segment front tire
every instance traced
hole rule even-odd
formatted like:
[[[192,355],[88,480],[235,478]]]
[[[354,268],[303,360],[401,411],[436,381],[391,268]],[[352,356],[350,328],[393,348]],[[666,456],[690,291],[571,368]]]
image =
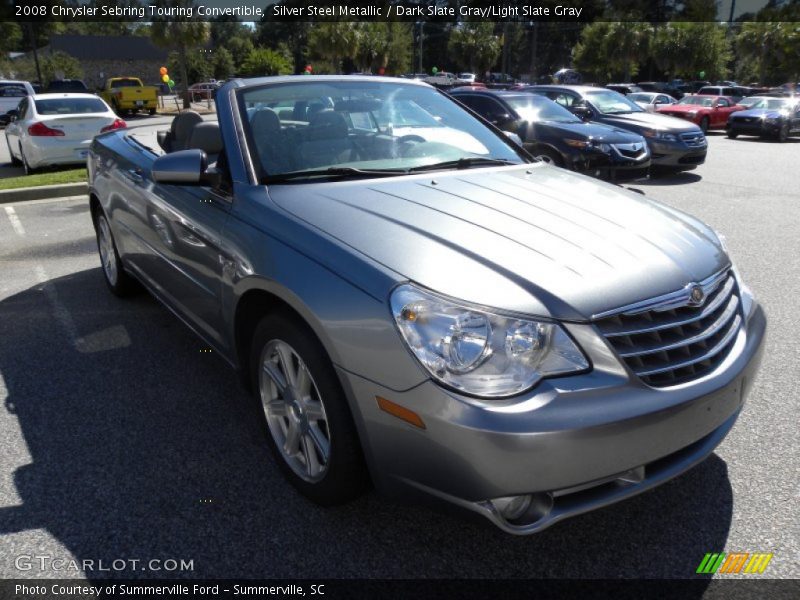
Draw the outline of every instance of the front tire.
[[[728,129],[730,130],[727,130],[726,134],[729,139],[735,139],[739,136],[738,135],[735,131]]]
[[[702,118],[699,124],[699,126],[704,134],[708,133],[708,129],[710,124],[709,118],[707,116]]]
[[[787,141],[789,136],[789,122],[785,122],[781,127],[777,135],[777,140],[782,143]]]
[[[563,159],[559,153],[552,149],[548,148],[542,148],[533,152],[534,157],[546,163],[554,166],[561,167],[564,165]]]
[[[321,345],[307,326],[288,313],[275,313],[263,318],[256,328],[251,349],[251,374],[254,393],[268,443],[283,474],[295,488],[312,501],[323,506],[342,504],[360,496],[367,488],[368,478],[359,441],[346,398],[330,361]]]
[[[126,297],[134,294],[138,289],[136,282],[123,268],[109,224],[104,214],[99,214],[96,219],[95,226],[98,249],[105,281],[112,293],[119,297]]]

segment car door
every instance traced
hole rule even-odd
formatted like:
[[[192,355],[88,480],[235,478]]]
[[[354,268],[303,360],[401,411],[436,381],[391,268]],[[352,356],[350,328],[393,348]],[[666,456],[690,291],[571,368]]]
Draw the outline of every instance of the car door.
[[[10,155],[21,159],[19,148],[21,141],[21,129],[23,125],[23,121],[28,111],[29,99],[26,97],[21,100],[16,108],[18,112],[16,118],[7,125],[5,133]]]
[[[147,221],[151,232],[149,237],[159,258],[158,268],[153,271],[153,279],[166,301],[209,341],[226,350],[225,337],[222,333],[222,317],[220,300],[222,268],[224,264],[221,235],[231,208],[232,196],[226,187],[183,186],[155,183],[148,177],[144,177],[147,193]]]
[[[513,120],[510,111],[499,102],[493,98],[481,95],[473,95],[458,95],[461,101],[488,121],[503,129],[507,129],[508,123]]]
[[[733,104],[726,98],[718,98],[715,103],[714,109],[712,111],[712,118],[711,120],[712,126],[724,126],[727,122],[729,116],[733,110]]]

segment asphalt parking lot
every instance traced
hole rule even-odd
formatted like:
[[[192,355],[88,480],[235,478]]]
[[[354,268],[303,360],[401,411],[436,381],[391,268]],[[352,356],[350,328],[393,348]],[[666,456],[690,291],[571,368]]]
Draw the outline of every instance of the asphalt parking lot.
[[[216,355],[201,352],[203,345],[179,321],[146,294],[124,302],[110,295],[103,284],[86,198],[0,205],[0,534],[0,577],[320,577],[478,577],[691,578],[706,552],[774,552],[764,577],[800,578],[800,452],[797,444],[800,348],[797,339],[800,306],[800,138],[784,144],[745,139],[731,140],[712,132],[708,162],[694,172],[633,184],[649,196],[698,216],[725,234],[733,258],[770,317],[764,365],[738,424],[712,457],[691,471],[653,491],[596,512],[571,519],[529,538],[511,537],[492,528],[420,507],[402,506],[372,493],[347,506],[326,510],[310,504],[285,483],[262,440],[251,407],[235,376]],[[122,572],[56,570],[20,560],[20,555],[110,562],[116,559],[193,561],[193,570],[171,572],[128,567]]]

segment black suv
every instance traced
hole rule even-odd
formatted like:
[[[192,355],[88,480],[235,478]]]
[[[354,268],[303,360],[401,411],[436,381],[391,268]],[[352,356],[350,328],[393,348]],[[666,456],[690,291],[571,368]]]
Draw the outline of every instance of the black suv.
[[[459,101],[499,128],[519,135],[526,150],[536,157],[546,162],[596,176],[617,180],[620,176],[639,177],[646,175],[650,164],[650,153],[642,136],[617,128],[583,121],[561,106],[545,98],[526,93],[506,91],[480,90],[473,88],[464,88],[451,91],[451,96]]]
[[[707,150],[707,141],[701,129],[695,124],[663,115],[647,112],[634,102],[629,100],[623,95],[608,89],[586,86],[539,85],[523,87],[521,91],[544,96],[563,106],[584,120],[616,127],[644,136],[650,149],[652,166],[673,170],[690,170],[705,161]]]

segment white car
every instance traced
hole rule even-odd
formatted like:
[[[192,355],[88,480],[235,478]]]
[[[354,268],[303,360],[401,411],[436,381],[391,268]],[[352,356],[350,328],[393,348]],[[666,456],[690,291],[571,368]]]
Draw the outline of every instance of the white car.
[[[459,73],[457,78],[457,82],[462,83],[469,83],[471,84],[476,82],[476,74],[467,72]]]
[[[126,128],[127,126],[100,97],[89,94],[64,93],[31,95],[24,97],[12,114],[5,133],[12,163],[24,166],[26,175],[40,168],[53,165],[85,164],[92,138],[103,132]]]
[[[29,82],[25,81],[8,80],[0,79],[0,124],[4,125],[8,123],[8,119],[7,112],[16,108],[22,99],[27,96],[35,93],[33,88]]]
[[[674,104],[678,101],[666,94],[654,92],[635,92],[627,95],[627,99],[631,100],[648,112],[654,113],[657,112],[657,107]]]

